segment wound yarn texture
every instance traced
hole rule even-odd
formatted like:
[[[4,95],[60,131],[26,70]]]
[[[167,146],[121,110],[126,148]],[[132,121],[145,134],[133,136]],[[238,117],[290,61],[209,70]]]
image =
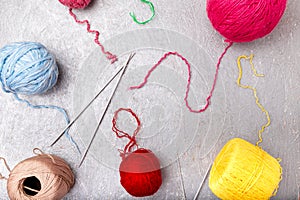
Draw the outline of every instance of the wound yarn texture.
[[[146,149],[142,148],[138,148],[135,138],[141,127],[141,123],[137,115],[129,108],[119,108],[115,113],[112,122],[112,129],[116,134],[117,138],[126,138],[130,140],[123,150],[119,150],[121,153],[122,161],[119,168],[120,178],[120,183],[129,194],[136,197],[143,197],[152,195],[156,193],[159,189],[162,183],[162,177],[160,168],[160,164],[159,160],[151,150]],[[135,119],[137,123],[137,127],[134,132],[132,136],[125,132],[121,130],[117,127],[117,122],[118,116],[121,111],[129,112]],[[137,147],[138,149],[132,152],[132,147]]]
[[[207,14],[214,28],[229,41],[234,42],[249,42],[254,40],[265,36],[271,32],[276,26],[280,20],[285,10],[287,0],[207,0]]]
[[[61,3],[66,6],[70,8],[81,9],[82,9],[88,6],[91,1],[92,0],[59,0],[60,2]]]
[[[15,42],[7,45],[0,49],[0,80],[3,91],[7,93],[12,93],[18,101],[26,104],[30,107],[36,109],[47,108],[56,110],[62,113],[67,123],[71,122],[65,110],[60,107],[52,105],[33,105],[27,100],[20,98],[19,95],[32,95],[43,94],[54,87],[57,81],[59,72],[54,56],[42,44],[35,42]],[[68,139],[72,142],[79,152],[80,151],[78,146],[66,130],[65,134]]]
[[[62,159],[54,155],[45,154],[41,154],[27,159],[19,163],[15,167],[10,173],[7,184],[7,188],[10,199],[17,200],[37,200],[44,199],[59,200],[63,198],[73,186],[75,182],[74,174],[68,164]],[[36,184],[28,184],[32,186],[27,186],[26,180],[35,180]]]
[[[259,147],[239,138],[236,138],[229,141],[221,150],[215,160],[210,172],[209,185],[210,188],[215,195],[221,199],[240,200],[267,200],[276,194],[281,178],[282,170],[278,160],[277,160]]]
[[[268,112],[260,103],[257,94],[256,88],[248,85],[241,84],[242,72],[241,59],[249,60],[253,72],[255,76],[264,76],[257,73],[252,61],[254,55],[248,56],[243,55],[238,57],[237,62],[239,73],[238,77],[236,81],[237,85],[242,88],[252,90],[255,102],[260,110],[266,115],[267,121],[258,132],[259,140],[256,144],[256,146],[240,138],[236,138],[229,141],[222,149],[216,158],[214,162],[210,173],[209,186],[213,193],[217,196],[222,199],[241,200],[239,199],[248,200],[258,199],[261,200],[267,200],[276,195],[282,176],[282,169],[279,163],[279,159],[276,159],[263,150],[258,146],[262,141],[262,133],[264,132],[265,128],[269,126],[271,122]]]
[[[42,44],[33,42],[18,42],[7,45],[0,49],[0,81],[1,81],[3,90],[8,93],[15,93],[29,95],[42,94],[49,90],[56,84],[58,76],[58,68],[54,56],[48,52],[48,51]]]
[[[131,153],[123,159],[121,163],[119,168],[120,176],[120,180],[121,184],[130,195],[137,197],[143,197],[152,195],[156,193],[160,187],[162,183],[162,177],[160,167],[160,163],[158,159],[153,152],[147,149],[140,148],[135,151]]]

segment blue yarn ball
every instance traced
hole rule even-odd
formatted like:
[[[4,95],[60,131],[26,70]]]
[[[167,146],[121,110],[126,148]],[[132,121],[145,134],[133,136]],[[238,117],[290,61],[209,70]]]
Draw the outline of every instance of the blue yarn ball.
[[[15,43],[9,44],[0,49],[0,81],[1,81],[3,90],[8,93],[31,95],[44,93],[55,85],[57,81],[58,75],[58,68],[54,57],[42,44],[34,42],[19,42]]]

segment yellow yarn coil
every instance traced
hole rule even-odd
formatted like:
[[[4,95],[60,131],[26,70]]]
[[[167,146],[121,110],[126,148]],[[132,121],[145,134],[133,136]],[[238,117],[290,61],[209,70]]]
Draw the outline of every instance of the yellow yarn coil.
[[[254,55],[248,56],[243,55],[238,57],[237,63],[239,71],[239,75],[236,82],[239,87],[246,89],[252,90],[257,105],[266,116],[267,120],[266,124],[264,124],[258,132],[259,140],[255,146],[252,144],[242,139],[238,138],[232,139],[225,145],[216,158],[211,169],[209,181],[209,187],[215,195],[224,200],[266,200],[273,196],[275,196],[281,179],[282,170],[278,160],[274,158],[258,146],[262,141],[262,133],[264,132],[265,128],[269,126],[271,122],[269,114],[265,108],[260,104],[256,88],[246,85],[241,84],[242,74],[243,73],[241,63],[241,59],[249,60],[253,72],[255,76],[260,77],[264,75],[257,73],[252,61]]]
[[[259,147],[239,138],[236,138],[231,140],[225,145],[216,158],[210,172],[209,185],[210,188],[215,195],[221,199],[226,200],[266,200],[275,195],[281,178],[282,170],[278,160],[273,157]]]

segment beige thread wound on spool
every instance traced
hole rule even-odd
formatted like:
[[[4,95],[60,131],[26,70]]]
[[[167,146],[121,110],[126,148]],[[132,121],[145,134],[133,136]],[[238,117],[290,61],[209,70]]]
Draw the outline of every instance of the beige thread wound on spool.
[[[8,194],[11,200],[39,200],[43,199],[56,200],[62,199],[68,192],[71,189],[75,182],[74,174],[68,164],[62,159],[54,155],[45,154],[38,149],[34,149],[34,153],[38,155],[24,160],[15,166],[15,167],[11,172],[8,179],[7,186]],[[39,150],[39,153],[36,151]]]

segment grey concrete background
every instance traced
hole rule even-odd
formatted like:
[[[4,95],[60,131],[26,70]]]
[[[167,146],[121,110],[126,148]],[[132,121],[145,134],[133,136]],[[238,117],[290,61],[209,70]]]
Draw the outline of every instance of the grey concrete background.
[[[18,102],[10,95],[0,91],[0,139],[1,143],[0,156],[5,157],[11,167],[26,158],[32,156],[32,148],[38,147],[49,153],[54,153],[64,158],[71,164],[77,177],[76,184],[65,199],[132,199],[119,184],[119,175],[117,169],[119,159],[117,149],[122,147],[126,141],[118,141],[111,132],[105,131],[110,128],[110,120],[114,109],[120,106],[129,106],[135,108],[141,116],[144,130],[140,134],[140,143],[146,148],[152,149],[162,159],[168,161],[162,170],[164,182],[157,194],[143,199],[192,199],[202,179],[207,168],[224,144],[231,138],[240,137],[253,143],[257,142],[257,131],[265,121],[265,117],[257,108],[251,92],[237,87],[235,83],[237,75],[236,58],[243,54],[255,54],[254,63],[258,71],[265,74],[265,78],[257,78],[252,75],[246,62],[244,62],[245,74],[243,82],[256,87],[262,104],[270,112],[272,123],[264,134],[263,148],[272,155],[282,158],[283,176],[277,196],[271,199],[296,199],[300,183],[299,90],[299,67],[300,55],[298,51],[300,44],[299,13],[300,1],[290,0],[285,13],[280,23],[274,31],[266,37],[247,44],[235,44],[224,57],[216,90],[212,100],[212,105],[205,113],[193,115],[187,112],[182,100],[185,85],[172,88],[172,83],[183,82],[186,76],[185,66],[174,58],[164,64],[153,77],[148,90],[136,91],[132,93],[123,92],[132,82],[139,83],[146,71],[164,52],[173,48],[181,49],[179,41],[176,46],[156,46],[150,49],[135,46],[130,43],[117,40],[129,31],[136,31],[147,28],[157,28],[181,34],[183,39],[188,38],[200,47],[200,60],[188,54],[193,63],[194,78],[192,85],[191,104],[195,107],[204,103],[204,99],[211,84],[215,63],[225,47],[221,37],[211,26],[206,16],[205,1],[188,0],[183,2],[179,0],[153,1],[157,14],[152,22],[143,27],[134,23],[127,13],[134,10],[138,16],[144,16],[151,11],[137,0],[129,1],[95,0],[87,9],[75,11],[80,19],[88,18],[94,28],[101,32],[100,40],[107,43],[107,50],[114,50],[120,54],[120,61],[114,65],[114,69],[124,62],[129,51],[139,52],[131,66],[139,67],[139,71],[131,70],[125,77],[97,138],[82,167],[77,167],[80,157],[73,146],[63,137],[54,148],[47,147],[64,127],[65,123],[60,113],[52,110],[33,110]],[[68,14],[68,10],[57,1],[46,0],[42,1],[26,0],[2,1],[0,15],[0,46],[17,41],[32,41],[41,42],[56,56],[60,72],[59,82],[54,89],[43,95],[24,97],[34,103],[59,105],[66,108],[71,118],[80,110],[79,102],[84,103],[110,75],[109,64],[100,53],[93,42],[93,36],[86,33],[85,27],[76,24]],[[93,105],[92,110],[71,129],[71,133],[78,142],[81,149],[84,149],[99,115],[109,90]],[[181,137],[187,142],[181,150],[175,149],[161,148],[169,138],[173,141]],[[218,199],[210,192],[206,181],[198,199]],[[95,80],[90,77],[88,67],[99,66],[100,73]],[[6,180],[0,182],[0,199],[8,199],[6,191]],[[81,86],[88,87],[92,79],[96,86],[93,90],[83,91]],[[109,141],[107,146],[116,151],[101,149],[100,146]],[[0,172],[9,175],[1,164]],[[158,44],[163,44],[164,40],[158,37]],[[91,127],[85,122],[91,118]],[[186,127],[190,127],[193,132],[189,133]],[[101,144],[100,133],[105,141]],[[160,130],[155,135],[147,134]],[[151,98],[150,94],[155,94],[157,98]],[[175,124],[180,124],[178,129],[174,128]],[[150,37],[152,30],[147,30]],[[167,105],[175,105],[172,109]]]

